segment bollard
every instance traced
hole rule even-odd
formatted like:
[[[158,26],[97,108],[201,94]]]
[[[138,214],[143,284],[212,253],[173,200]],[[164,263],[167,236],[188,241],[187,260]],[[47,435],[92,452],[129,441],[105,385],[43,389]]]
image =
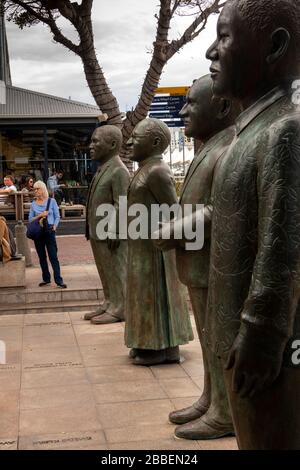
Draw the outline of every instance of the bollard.
[[[32,266],[31,252],[28,239],[26,236],[26,227],[23,223],[22,221],[18,221],[18,223],[15,227],[15,233],[17,248],[18,253],[22,254],[25,258],[26,263],[26,267]]]

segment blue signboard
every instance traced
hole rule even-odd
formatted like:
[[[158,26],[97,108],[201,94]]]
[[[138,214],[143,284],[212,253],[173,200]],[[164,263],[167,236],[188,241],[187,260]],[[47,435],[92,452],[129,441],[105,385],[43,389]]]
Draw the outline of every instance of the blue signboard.
[[[155,118],[160,119],[166,123],[170,127],[184,127],[184,121],[180,118],[179,113],[186,102],[186,98],[183,94],[178,96],[155,96],[151,105],[149,115],[150,118]]]
[[[186,97],[184,96],[155,96],[152,103],[168,103],[172,104],[179,103],[183,103],[186,101]]]
[[[149,112],[149,117],[152,118],[162,119],[166,119],[170,118],[171,119],[175,119],[180,118],[179,113],[177,112],[170,112],[172,113],[164,112],[159,112],[155,113],[151,112],[150,114]]]
[[[175,112],[179,113],[181,110],[184,104],[178,106],[174,105],[173,104],[168,106],[167,104],[161,104],[157,105],[151,105],[150,110],[150,112],[160,111],[161,112],[165,111]]]
[[[168,127],[173,128],[177,128],[177,127],[179,128],[184,127],[184,122],[180,120],[176,121],[167,121],[163,120]]]

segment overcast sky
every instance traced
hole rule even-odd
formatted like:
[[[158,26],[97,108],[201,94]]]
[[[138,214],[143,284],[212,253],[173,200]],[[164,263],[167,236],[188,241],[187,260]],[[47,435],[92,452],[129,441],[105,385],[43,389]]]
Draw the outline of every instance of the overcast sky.
[[[96,47],[99,60],[111,88],[118,100],[122,111],[128,110],[136,104],[143,80],[151,57],[149,53],[155,37],[156,20],[154,16],[158,9],[158,0],[94,0],[93,21]],[[21,31],[13,23],[7,23],[7,29],[13,85],[88,103],[95,104],[86,83],[80,58],[59,44],[53,42],[47,26],[38,25]],[[206,28],[194,42],[184,47],[167,65],[161,78],[160,86],[182,86],[190,85],[192,80],[209,72],[209,62],[205,58],[205,51],[215,38],[217,16],[213,15],[210,19]],[[172,24],[171,39],[178,37],[189,23],[191,18],[176,17]],[[64,27],[63,31],[75,39],[72,28]]]

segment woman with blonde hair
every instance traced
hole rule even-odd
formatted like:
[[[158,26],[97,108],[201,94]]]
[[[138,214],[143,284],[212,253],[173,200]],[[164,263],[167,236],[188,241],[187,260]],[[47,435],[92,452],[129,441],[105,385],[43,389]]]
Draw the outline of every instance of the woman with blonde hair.
[[[46,229],[38,239],[34,240],[36,250],[38,255],[41,268],[43,281],[38,285],[41,287],[51,283],[51,276],[49,270],[46,251],[47,249],[48,256],[53,269],[54,279],[58,287],[63,288],[67,287],[64,283],[60,271],[60,265],[57,255],[56,230],[60,220],[59,209],[55,199],[51,198],[50,199],[49,209],[47,211],[47,206],[49,198],[47,187],[42,181],[37,181],[34,185],[35,199],[32,203],[30,208],[29,219],[30,222],[44,218],[46,218],[48,223],[47,231]]]

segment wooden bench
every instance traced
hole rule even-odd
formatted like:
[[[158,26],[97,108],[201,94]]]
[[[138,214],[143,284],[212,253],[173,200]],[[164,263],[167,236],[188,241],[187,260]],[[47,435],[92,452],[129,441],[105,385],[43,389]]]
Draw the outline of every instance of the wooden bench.
[[[83,205],[78,204],[74,205],[60,205],[59,208],[61,211],[61,215],[62,219],[66,219],[67,217],[66,213],[69,212],[80,212],[80,218],[85,218],[86,216],[86,207]]]
[[[15,214],[15,198],[14,194],[10,195],[6,194],[0,194],[0,215]]]
[[[0,215],[15,215],[15,220],[24,220],[24,215],[29,214],[31,203],[30,197],[28,193],[19,191],[12,194],[0,194]]]

